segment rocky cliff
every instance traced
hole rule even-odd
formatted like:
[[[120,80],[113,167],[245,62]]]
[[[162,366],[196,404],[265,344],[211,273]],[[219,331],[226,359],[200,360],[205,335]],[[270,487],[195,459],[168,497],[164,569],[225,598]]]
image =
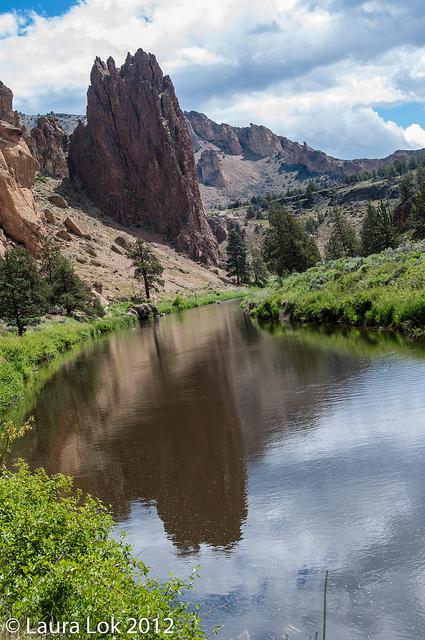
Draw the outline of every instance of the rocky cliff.
[[[122,68],[117,68],[113,59],[109,58],[106,63],[97,58],[91,71],[91,84],[88,91],[87,124],[80,123],[71,136],[69,154],[70,177],[76,182],[80,182],[93,201],[121,223],[149,228],[171,239],[177,247],[195,260],[212,263],[219,261],[217,243],[206,220],[198,186],[191,139],[185,118],[179,106],[171,80],[163,74],[154,56],[139,49],[134,56],[129,54]]]
[[[197,166],[198,177],[203,184],[214,186],[221,188],[226,186],[226,181],[223,170],[221,153],[213,149],[206,149],[202,151]]]
[[[36,163],[24,138],[24,130],[20,125],[18,114],[13,111],[12,103],[13,93],[0,81],[0,229],[11,239],[23,244],[35,255],[39,253],[43,231],[43,224],[40,216],[36,210],[33,195],[31,190],[34,183]]]
[[[66,156],[69,142],[69,138],[65,133],[60,124],[58,119],[52,115],[38,117],[35,127],[31,129],[30,136],[30,144],[31,150],[38,162],[39,168],[41,171],[53,177],[62,178],[68,177],[68,166]]]

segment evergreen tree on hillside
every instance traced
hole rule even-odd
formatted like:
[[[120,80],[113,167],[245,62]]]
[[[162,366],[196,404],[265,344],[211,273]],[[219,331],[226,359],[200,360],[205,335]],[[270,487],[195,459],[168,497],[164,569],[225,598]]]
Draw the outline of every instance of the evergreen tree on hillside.
[[[163,272],[163,268],[161,263],[147,243],[139,238],[128,252],[128,256],[131,260],[134,268],[134,275],[136,279],[143,283],[145,291],[146,299],[150,300],[151,291],[160,288],[164,283],[161,277]]]
[[[65,308],[68,315],[77,309],[86,311],[89,298],[86,286],[76,272],[74,267],[67,257],[60,253],[59,249],[52,242],[47,241],[44,245],[41,257],[41,265],[40,270],[47,283],[46,290],[47,299],[51,307],[57,305]]]
[[[332,217],[332,230],[325,249],[325,255],[327,259],[333,259],[356,256],[360,254],[360,243],[357,238],[355,230],[353,226],[348,220],[346,216],[340,208],[334,210]]]
[[[399,229],[403,229],[405,228],[410,215],[415,198],[416,190],[416,185],[414,180],[412,174],[406,174],[399,184],[400,198],[400,202],[395,210],[395,221]]]
[[[317,263],[320,259],[320,253],[314,240],[307,234],[302,225],[293,215],[277,204],[269,213],[269,222],[270,226],[265,235],[263,253],[265,261],[270,270],[280,276],[293,271],[302,272]]]
[[[246,242],[237,228],[230,230],[228,237],[227,252],[227,259],[226,264],[228,277],[236,277],[236,281],[237,285],[248,281],[248,272],[247,255]]]
[[[16,326],[19,335],[23,334],[28,325],[38,323],[45,309],[44,285],[38,270],[37,263],[26,249],[20,247],[16,247],[7,250],[4,257],[0,259],[0,318],[5,321]]]
[[[394,215],[388,202],[382,200],[377,207],[371,203],[369,203],[363,222],[361,230],[361,236],[362,248],[364,255],[368,255],[382,251],[387,248],[397,246],[397,239],[394,221]]]
[[[259,286],[263,286],[266,282],[268,277],[268,273],[266,265],[263,256],[261,248],[257,246],[252,246],[250,249],[250,270],[252,278],[254,285]]]
[[[413,232],[414,238],[419,239],[425,238],[425,180],[420,185],[419,190],[414,199],[409,220],[409,225]]]

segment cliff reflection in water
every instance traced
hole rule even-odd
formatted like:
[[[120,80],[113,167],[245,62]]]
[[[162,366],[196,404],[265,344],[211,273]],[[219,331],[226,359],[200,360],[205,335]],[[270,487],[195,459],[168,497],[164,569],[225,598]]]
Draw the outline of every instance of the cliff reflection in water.
[[[246,515],[245,465],[244,448],[236,405],[232,341],[239,336],[228,330],[225,316],[218,322],[214,313],[209,316],[210,321],[199,324],[197,312],[187,314],[184,323],[174,316],[133,333],[116,337],[91,349],[57,374],[44,390],[35,411],[37,430],[28,438],[19,452],[33,465],[44,465],[49,472],[62,472],[75,476],[79,487],[111,504],[116,515],[124,519],[133,500],[153,501],[169,535],[179,548],[190,550],[204,543],[219,547],[228,547],[240,539],[242,522]]]
[[[246,460],[262,454],[267,443],[286,431],[313,429],[320,415],[320,408],[337,377],[339,384],[361,365],[336,351],[333,357],[318,347],[305,349],[296,337],[277,341],[257,328],[240,310],[237,304],[227,304],[189,312],[180,317],[172,316],[128,334],[117,336],[88,350],[58,373],[43,390],[35,411],[37,430],[26,439],[19,452],[34,465],[42,465],[50,472],[63,472],[74,476],[79,487],[111,504],[118,519],[126,519],[133,501],[154,502],[167,533],[180,549],[190,551],[205,543],[217,547],[229,547],[241,539],[241,528],[247,512],[246,481]]]

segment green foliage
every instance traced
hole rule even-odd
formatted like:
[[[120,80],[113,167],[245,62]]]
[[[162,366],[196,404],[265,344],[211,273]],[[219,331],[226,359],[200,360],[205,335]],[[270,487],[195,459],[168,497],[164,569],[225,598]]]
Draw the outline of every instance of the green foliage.
[[[377,207],[370,202],[362,224],[361,233],[362,248],[364,255],[368,255],[382,251],[387,248],[394,248],[397,244],[397,239],[394,221],[394,214],[388,202],[382,200]]]
[[[268,272],[263,256],[261,248],[257,246],[252,246],[250,249],[250,271],[252,279],[254,285],[260,287],[264,286],[268,278]]]
[[[54,268],[53,277],[50,288],[50,300],[52,304],[58,304],[66,309],[67,314],[72,314],[70,313],[77,309],[85,310],[88,297],[86,287],[84,283],[76,273],[74,267],[66,257],[61,256]]]
[[[265,261],[270,270],[280,276],[294,271],[303,272],[321,259],[316,243],[305,231],[301,223],[290,213],[276,204],[269,214],[270,227],[266,233],[263,252]]]
[[[344,212],[340,208],[336,208],[332,215],[332,230],[325,249],[325,255],[327,259],[336,259],[346,257],[352,257],[360,254],[360,244],[357,238],[355,230],[353,226],[348,220]]]
[[[128,257],[132,260],[135,278],[143,283],[147,300],[150,300],[150,294],[151,290],[159,289],[164,283],[161,277],[163,272],[163,268],[159,260],[150,246],[139,238],[128,252]]]
[[[67,314],[71,314],[74,310],[81,310],[91,315],[95,315],[99,316],[103,315],[103,310],[97,299],[90,295],[86,286],[76,272],[72,264],[67,257],[60,253],[59,249],[50,242],[46,242],[43,248],[41,259],[40,273],[46,282],[46,293],[48,302],[51,308],[57,306],[62,307],[66,310]]]
[[[388,249],[381,253],[363,257],[341,259],[325,264],[321,264],[301,274],[294,274],[288,277],[278,286],[269,291],[268,295],[249,299],[246,304],[252,315],[262,319],[276,318],[281,312],[295,322],[324,324],[342,323],[358,326],[390,327],[409,334],[417,334],[425,331],[425,243],[421,242],[394,249]]]
[[[232,229],[229,233],[228,237],[227,252],[227,259],[226,264],[228,277],[236,277],[236,281],[237,285],[248,281],[248,275],[247,252],[245,240],[238,229]]]
[[[414,238],[420,239],[425,238],[425,180],[420,185],[419,190],[413,202],[413,203],[409,220],[409,225],[412,229]]]
[[[0,259],[0,318],[17,327],[19,336],[23,334],[27,326],[38,323],[46,305],[43,282],[38,271],[37,263],[26,249],[19,247],[15,247],[7,250],[5,256]]]
[[[40,621],[78,621],[81,630],[76,636],[66,632],[65,637],[102,638],[101,632],[91,635],[86,632],[86,618],[90,616],[91,627],[112,617],[121,625],[121,631],[124,636],[128,618],[158,618],[159,632],[155,631],[154,622],[150,632],[143,636],[151,639],[169,637],[163,633],[169,625],[168,618],[173,620],[172,637],[192,639],[205,637],[199,626],[200,620],[181,599],[181,593],[191,586],[193,575],[186,582],[171,578],[167,584],[161,584],[149,577],[146,566],[132,555],[130,547],[111,538],[113,523],[112,516],[101,502],[72,489],[72,479],[61,475],[49,477],[43,469],[32,472],[22,463],[15,473],[4,471],[0,476],[0,610],[2,619],[12,616],[22,620],[29,617],[34,627]]]
[[[53,362],[75,347],[89,340],[130,325],[134,322],[134,316],[128,316],[122,311],[118,313],[112,313],[107,317],[83,323],[73,320],[69,320],[62,324],[52,323],[27,332],[21,337],[9,333],[0,336],[0,417],[5,415],[12,407],[21,404],[24,400],[28,383],[33,383],[40,369],[44,366]]]
[[[6,454],[10,452],[14,442],[25,435],[32,427],[33,419],[31,419],[19,426],[16,426],[12,420],[8,420],[0,423],[0,471],[1,471],[4,463]]]
[[[168,314],[176,311],[180,311],[225,301],[230,300],[244,298],[253,292],[253,289],[245,288],[239,288],[237,289],[229,289],[220,292],[216,291],[203,291],[187,296],[183,296],[179,293],[171,300],[164,300],[157,303],[158,312]]]

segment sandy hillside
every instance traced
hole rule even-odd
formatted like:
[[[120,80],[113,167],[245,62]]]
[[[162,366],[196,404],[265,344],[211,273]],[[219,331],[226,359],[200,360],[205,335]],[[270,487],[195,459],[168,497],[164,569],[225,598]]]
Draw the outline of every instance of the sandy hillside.
[[[223,289],[229,284],[224,271],[217,268],[207,268],[195,263],[173,249],[160,238],[137,229],[126,229],[105,215],[82,194],[73,188],[68,182],[42,176],[38,176],[34,188],[34,192],[37,208],[44,213],[47,220],[46,226],[48,235],[73,262],[80,276],[91,286],[101,283],[106,300],[116,300],[140,292],[142,288],[133,277],[133,271],[130,261],[126,256],[125,246],[134,242],[137,237],[141,237],[151,243],[164,267],[164,289],[156,294],[157,298],[165,295],[169,296],[178,291],[185,293],[206,288]],[[48,199],[55,194],[61,195],[67,202],[67,209],[52,203]],[[77,232],[70,231],[65,225],[66,218],[71,219],[86,237],[79,237]]]

